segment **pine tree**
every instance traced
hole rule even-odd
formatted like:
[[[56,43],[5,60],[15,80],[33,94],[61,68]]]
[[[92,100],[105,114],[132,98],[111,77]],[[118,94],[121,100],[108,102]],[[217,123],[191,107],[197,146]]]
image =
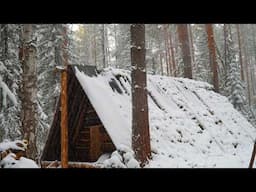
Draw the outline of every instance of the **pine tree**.
[[[235,49],[234,44],[234,42],[231,36],[231,35],[230,27],[227,31],[227,37],[226,42],[227,40],[227,47],[226,45],[227,51],[226,60],[227,70],[228,68],[227,75],[225,85],[225,90],[224,95],[228,96],[228,97],[230,101],[236,109],[242,113],[254,126],[256,125],[255,116],[250,107],[247,99],[245,95],[245,86],[242,81],[241,79],[240,70],[240,66],[239,61],[237,56],[238,54]]]
[[[0,139],[4,139],[3,138],[12,140],[21,137],[20,126],[20,112],[19,85],[20,79],[21,69],[18,58],[18,51],[19,41],[20,25],[12,24],[0,24],[0,77],[2,80],[2,84],[6,86],[13,95],[16,101],[16,105],[13,105],[13,102],[9,99],[5,92],[4,96],[3,88],[0,88],[0,125],[1,129],[0,134]]]
[[[117,28],[118,34],[117,32],[116,47],[116,51],[114,55],[115,55],[118,68],[122,68],[126,69],[130,68],[131,59],[130,56],[130,26],[126,24],[118,24]]]
[[[147,24],[146,26],[145,24],[146,36],[146,43],[146,57],[147,69],[148,73],[157,74],[162,74],[163,66],[163,59],[165,64],[166,62],[166,57],[163,57],[164,54],[165,56],[165,48],[163,34],[163,25],[151,24]]]
[[[209,83],[211,82],[210,74],[210,70],[209,53],[207,45],[207,35],[206,33],[204,24],[199,24],[195,26],[195,31],[196,35],[194,39],[195,39],[195,58],[194,77],[196,80],[205,81]]]
[[[60,91],[60,79],[59,75],[57,75],[55,70],[56,66],[62,65],[62,55],[61,50],[63,43],[63,31],[66,26],[65,24],[49,24],[45,25],[37,25],[36,31],[36,35],[38,38],[38,61],[39,59],[38,66],[38,105],[39,121],[39,125],[37,133],[38,141],[37,145],[40,153],[41,152],[45,144],[50,125],[53,119],[53,115],[57,104]],[[68,39],[68,47],[67,51],[69,60],[69,64],[78,64],[76,51],[77,45],[74,44],[77,43],[74,38],[73,32],[69,26],[67,31]]]

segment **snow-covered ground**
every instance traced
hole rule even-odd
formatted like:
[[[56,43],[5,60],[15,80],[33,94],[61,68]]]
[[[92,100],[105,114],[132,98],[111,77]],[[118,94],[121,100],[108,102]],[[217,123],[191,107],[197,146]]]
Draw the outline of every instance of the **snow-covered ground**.
[[[3,168],[39,168],[37,164],[32,160],[24,157],[22,157],[18,160],[15,159],[15,154],[11,153],[10,153],[1,161],[0,162],[0,167]]]
[[[16,160],[16,156],[14,153],[10,153],[2,159],[0,161],[0,167],[3,168],[38,168],[38,165],[32,160],[24,157],[20,157],[20,158]],[[9,149],[14,150],[18,150],[22,151],[26,150],[26,143],[20,140],[10,141],[6,140],[1,143],[0,144],[0,153],[2,153]]]
[[[256,129],[237,111],[233,107],[226,97],[220,95],[212,91],[212,86],[206,83],[182,78],[175,78],[152,75],[148,75],[147,87],[149,94],[148,98],[152,155],[152,159],[146,167],[158,167],[169,168],[190,167],[194,168],[199,167],[223,167],[227,168],[232,167],[248,167],[254,140],[256,137]],[[124,145],[131,149],[131,98],[130,75],[128,71],[109,68],[100,73],[97,77],[89,77],[82,72],[76,69],[76,75],[86,93],[117,148]],[[114,84],[118,86],[110,87]]]

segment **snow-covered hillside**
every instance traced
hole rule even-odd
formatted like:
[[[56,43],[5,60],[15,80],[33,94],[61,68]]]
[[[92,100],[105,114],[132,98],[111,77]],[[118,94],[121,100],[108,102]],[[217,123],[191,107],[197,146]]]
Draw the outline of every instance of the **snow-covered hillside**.
[[[148,75],[148,82],[147,86],[149,94],[149,113],[152,154],[153,158],[146,167],[162,167],[166,168],[191,167],[248,167],[253,145],[253,142],[256,137],[256,129],[237,111],[233,107],[226,97],[220,95],[212,91],[212,86],[206,83],[182,78],[175,78],[152,75]],[[108,68],[95,77],[89,77],[82,72],[76,69],[76,75],[86,93],[114,143],[116,147],[123,145],[131,148],[131,98],[130,75],[127,71]]]

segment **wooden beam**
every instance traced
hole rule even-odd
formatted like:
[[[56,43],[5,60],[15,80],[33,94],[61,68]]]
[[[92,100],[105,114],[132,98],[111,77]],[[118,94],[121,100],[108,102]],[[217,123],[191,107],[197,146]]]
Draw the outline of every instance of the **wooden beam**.
[[[68,167],[71,168],[102,168],[99,166],[95,165],[84,162],[68,162]],[[58,166],[62,163],[59,161],[42,161],[41,163],[41,167],[44,168],[55,168],[60,167]]]
[[[102,124],[98,124],[96,125],[88,126],[88,128],[93,129],[98,129],[104,126]]]
[[[57,168],[58,166],[58,161],[52,161],[48,166],[47,164],[46,168]]]
[[[81,127],[82,129],[82,124],[84,123],[84,119],[86,108],[87,110],[88,105],[87,105],[85,100],[87,100],[85,96],[83,97],[82,98],[82,102],[80,103],[85,103],[84,107],[82,104],[79,108],[79,110],[77,114],[78,116],[81,115],[79,119],[77,120],[78,122],[77,121],[77,126],[75,126],[75,128],[74,133],[72,137],[73,137],[72,142],[74,144],[80,132]]]

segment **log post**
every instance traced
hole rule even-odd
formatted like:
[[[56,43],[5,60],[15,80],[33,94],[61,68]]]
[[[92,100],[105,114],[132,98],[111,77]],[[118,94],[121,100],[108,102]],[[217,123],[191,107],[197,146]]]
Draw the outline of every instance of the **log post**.
[[[60,129],[61,137],[61,167],[64,168],[68,168],[68,103],[67,84],[67,66],[58,66],[55,68],[55,72],[60,72],[61,74],[61,90],[60,99],[61,103],[60,107],[61,115],[61,120],[60,124],[61,130]]]
[[[249,164],[249,168],[253,168],[253,166],[255,158],[256,152],[256,140],[255,140],[253,149],[251,159]]]
[[[68,168],[68,121],[67,104],[68,100],[67,95],[67,69],[65,69],[61,71],[61,167],[64,168]]]
[[[63,35],[64,39],[62,47],[63,57],[63,63],[64,67],[63,68],[59,67],[59,68],[61,72],[61,166],[62,168],[66,168],[70,167],[68,165],[68,100],[67,87],[68,79],[67,81],[68,57],[67,48],[68,44],[67,35],[67,26],[64,26],[63,31]]]

